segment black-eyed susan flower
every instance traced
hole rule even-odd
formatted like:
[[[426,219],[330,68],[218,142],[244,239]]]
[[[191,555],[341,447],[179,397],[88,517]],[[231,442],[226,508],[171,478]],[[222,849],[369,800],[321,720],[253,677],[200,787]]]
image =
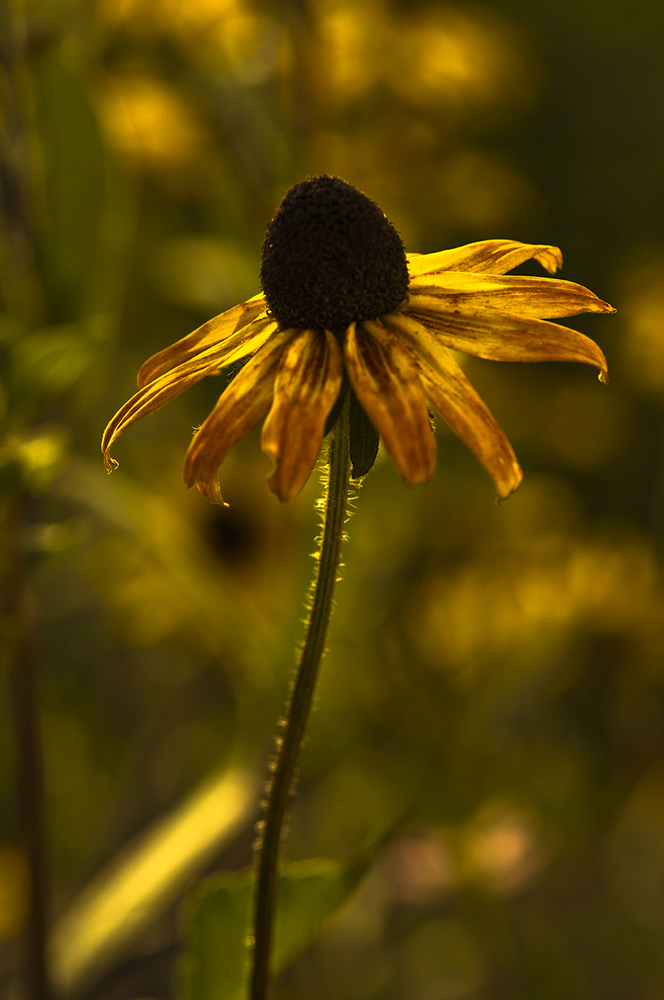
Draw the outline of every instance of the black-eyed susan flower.
[[[229,449],[263,418],[262,449],[275,460],[267,485],[283,500],[293,498],[304,485],[347,389],[352,393],[351,452],[354,476],[363,475],[374,462],[379,435],[406,485],[426,483],[434,471],[436,449],[428,407],[433,408],[484,465],[502,499],[517,488],[523,475],[508,439],[447,349],[498,361],[575,361],[597,366],[601,380],[607,381],[606,361],[600,348],[585,335],[550,320],[586,312],[609,313],[615,310],[581,285],[557,279],[507,275],[508,271],[534,257],[551,274],[563,263],[558,248],[494,239],[426,255],[407,255],[397,231],[374,202],[341,179],[324,175],[298,183],[285,196],[268,227],[263,245],[261,271],[263,293],[217,316],[186,337],[147,360],[138,374],[139,391],[116,413],[103,434],[102,449],[109,472],[116,464],[108,453],[114,441],[129,425],[159,408],[206,375],[215,375],[239,359],[250,359],[225,388],[211,414],[195,434],[185,458],[184,479],[214,502],[223,503],[217,472]]]

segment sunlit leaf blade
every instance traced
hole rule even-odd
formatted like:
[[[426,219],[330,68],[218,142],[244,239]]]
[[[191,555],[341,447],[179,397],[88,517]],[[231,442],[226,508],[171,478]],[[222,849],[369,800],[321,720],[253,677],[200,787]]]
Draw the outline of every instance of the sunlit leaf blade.
[[[248,869],[238,873],[225,873],[210,879],[200,887],[190,901],[188,919],[188,948],[182,963],[179,1000],[244,1000],[249,973],[250,945],[250,922],[253,905],[254,872]],[[274,975],[279,976],[297,956],[318,937],[350,897],[366,873],[382,843],[382,838],[343,863],[324,858],[284,864],[279,880],[279,896],[273,959]]]
[[[91,982],[114,962],[159,915],[176,900],[191,878],[201,872],[214,854],[249,818],[255,802],[256,785],[253,774],[245,770],[234,769],[214,778],[194,793],[178,808],[155,824],[87,886],[57,923],[50,944],[53,983],[58,990],[66,993]]]

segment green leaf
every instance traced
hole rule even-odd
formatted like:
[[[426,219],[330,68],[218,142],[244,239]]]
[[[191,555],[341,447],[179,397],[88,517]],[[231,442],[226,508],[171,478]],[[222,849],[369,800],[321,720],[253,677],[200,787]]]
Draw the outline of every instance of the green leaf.
[[[105,152],[100,131],[89,95],[89,84],[72,54],[64,45],[39,54],[31,63],[37,132],[43,166],[46,216],[43,237],[44,267],[57,315],[63,319],[79,315],[88,279],[95,260],[106,176]]]
[[[318,937],[336,914],[348,900],[368,870],[377,850],[375,846],[370,855],[357,856],[344,864],[326,858],[290,863],[279,879],[278,913],[275,938],[274,959],[275,975],[279,974],[313,941]]]
[[[11,377],[19,393],[31,388],[51,396],[60,394],[71,387],[86,371],[94,360],[99,346],[89,338],[87,329],[77,324],[62,324],[57,326],[43,329],[27,335],[16,344],[11,355]]]
[[[47,327],[26,335],[13,345],[9,353],[9,367],[8,390],[11,412],[27,421],[39,415],[43,407],[66,392],[82,379],[100,355],[102,338],[92,324],[74,323]]]
[[[189,902],[187,919],[188,931],[188,947],[181,965],[181,1000],[238,1000],[242,995],[248,972],[248,939],[252,900],[253,871],[245,870],[241,872],[218,875],[202,883]]]
[[[136,938],[179,898],[193,876],[198,876],[222,845],[228,842],[249,819],[254,806],[256,790],[254,771],[235,767],[213,776],[168,814],[153,823],[87,885],[57,922],[50,940],[51,974],[59,993],[68,994],[88,987],[130,949]]]
[[[202,883],[189,902],[187,917],[188,942],[181,968],[180,1000],[243,1000],[248,980],[250,949],[250,923],[253,906],[254,872],[249,868],[240,872],[217,875]],[[319,936],[347,901],[368,870],[383,842],[381,837],[343,863],[324,858],[283,864],[279,879],[277,916],[273,960],[274,975],[278,976],[303,950]]]
[[[352,478],[360,478],[366,475],[374,466],[378,452],[379,444],[379,436],[372,423],[356,397],[355,393],[351,391],[350,428],[350,444],[351,472]]]

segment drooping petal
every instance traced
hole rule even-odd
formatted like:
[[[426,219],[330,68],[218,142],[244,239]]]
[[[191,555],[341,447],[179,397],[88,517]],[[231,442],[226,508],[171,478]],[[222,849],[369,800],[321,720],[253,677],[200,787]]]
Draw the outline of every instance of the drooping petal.
[[[579,332],[555,323],[494,311],[478,315],[465,312],[459,313],[443,309],[438,301],[413,295],[402,313],[411,317],[435,333],[440,342],[448,347],[475,356],[491,360],[518,362],[573,361],[595,365],[600,371],[600,380],[608,382],[607,365],[603,353],[594,341]]]
[[[303,487],[319,452],[323,438],[326,420],[338,396],[343,377],[343,361],[340,347],[333,334],[319,330],[303,330],[289,342],[280,361],[275,380],[272,406],[262,430],[262,449],[275,460],[275,469],[268,479],[269,488],[282,500],[292,500]]]
[[[416,363],[410,350],[395,333],[378,321],[367,321],[362,324],[351,324],[346,333],[344,344],[344,357],[349,378],[359,400],[384,442],[386,448],[406,485],[426,483],[432,475],[435,463],[435,441],[432,433],[425,397]]]
[[[141,387],[168,371],[189,360],[208,348],[217,345],[246,328],[261,316],[265,312],[266,306],[264,296],[260,294],[245,302],[240,304],[213,318],[185,337],[149,358],[140,369],[137,378],[137,384]],[[239,342],[236,337],[234,343]]]
[[[172,372],[155,380],[134,394],[113,417],[104,430],[101,445],[105,467],[109,473],[117,467],[117,463],[110,455],[110,449],[119,436],[130,426],[145,416],[159,409],[209,373],[207,364],[195,367],[191,365],[186,373]]]
[[[510,443],[486,405],[449,353],[425,327],[408,317],[392,314],[384,321],[411,347],[418,360],[422,384],[426,395],[435,409],[460,439],[475,455],[494,481],[499,499],[504,499],[518,487],[522,478],[522,472]]]
[[[240,345],[231,337],[222,345],[212,347],[144,385],[138,392],[134,394],[114,416],[105,429],[102,439],[102,451],[106,468],[110,472],[117,464],[110,456],[110,449],[121,433],[138,420],[160,408],[206,376],[218,374],[222,367],[245,355],[247,344],[255,351],[275,334],[277,323],[273,320],[266,321],[258,320],[243,330],[244,343]]]
[[[439,307],[447,311],[479,314],[497,309],[503,312],[534,318],[553,318],[570,316],[585,312],[602,313],[616,312],[614,308],[583,286],[572,282],[557,279],[507,275],[488,275],[469,272],[446,271],[435,274],[428,274],[412,279],[409,288],[409,298],[414,309]]]
[[[184,471],[185,481],[189,487],[195,482],[199,490],[212,502],[223,503],[217,477],[217,471],[228,451],[264,417],[270,408],[277,369],[285,348],[297,331],[287,330],[276,334],[241,370],[222,393],[214,409],[196,433],[185,456]]]
[[[509,240],[487,240],[428,254],[413,256],[408,255],[408,267],[411,278],[421,275],[451,270],[503,274],[530,259],[535,259],[550,273],[555,273],[562,264],[562,254],[559,248],[547,245],[532,245]]]

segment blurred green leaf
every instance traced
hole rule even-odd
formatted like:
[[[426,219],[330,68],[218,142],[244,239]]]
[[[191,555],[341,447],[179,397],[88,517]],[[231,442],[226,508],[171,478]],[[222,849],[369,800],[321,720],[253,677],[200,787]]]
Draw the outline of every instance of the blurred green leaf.
[[[78,987],[106,969],[135,942],[137,937],[175,900],[189,880],[200,872],[223,844],[227,842],[249,818],[255,798],[254,776],[250,771],[234,768],[216,776],[192,794],[168,815],[155,823],[91,882],[58,921],[51,938],[52,976],[57,989],[66,992]]]
[[[89,338],[85,329],[73,322],[37,331],[21,339],[12,352],[11,389],[19,396],[56,396],[70,388],[87,370],[95,358],[96,346]]]
[[[32,66],[34,89],[35,117],[45,182],[46,214],[43,242],[44,265],[55,311],[63,319],[79,315],[94,259],[105,186],[105,155],[100,132],[89,95],[89,85],[75,65],[70,53],[63,45],[34,59]]]
[[[218,875],[205,882],[190,900],[188,918],[188,950],[182,962],[181,1000],[241,1000],[247,982],[250,938],[250,924],[253,902],[254,870],[248,869],[241,872]],[[348,900],[368,870],[383,842],[381,838],[343,862],[322,858],[284,864],[279,877],[278,902],[273,960],[274,975],[278,976],[306,947],[316,939]]]

